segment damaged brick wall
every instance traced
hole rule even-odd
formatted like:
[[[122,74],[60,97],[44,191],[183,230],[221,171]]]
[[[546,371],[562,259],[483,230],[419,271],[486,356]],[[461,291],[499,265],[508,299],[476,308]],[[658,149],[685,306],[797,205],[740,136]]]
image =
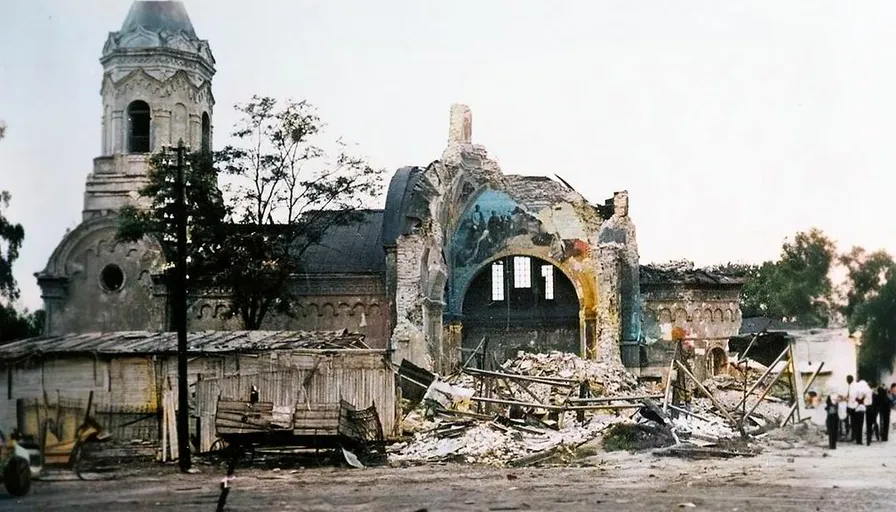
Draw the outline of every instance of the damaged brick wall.
[[[598,236],[598,242],[602,244],[609,243],[620,244],[620,257],[622,264],[620,270],[620,292],[621,338],[624,343],[632,344],[637,342],[641,336],[641,301],[639,268],[640,268],[638,248],[634,223],[629,216],[629,200],[627,192],[623,191],[614,193],[613,202],[613,215],[601,225]]]
[[[484,326],[471,324],[471,331],[465,331],[464,298],[471,283],[499,259],[516,256],[531,257],[534,265],[550,264],[575,287],[578,312],[570,314],[571,325],[578,325],[573,344],[581,354],[602,338],[608,358],[618,361],[623,315],[631,318],[625,325],[628,330],[637,330],[637,317],[633,321],[631,312],[637,310],[637,250],[633,223],[627,214],[627,193],[618,193],[616,218],[605,233],[622,248],[605,257],[615,261],[599,263],[595,249],[603,221],[600,211],[569,186],[545,177],[505,175],[483,147],[472,143],[472,116],[467,106],[454,105],[449,124],[449,143],[440,160],[417,172],[420,177],[393,179],[393,185],[412,188],[411,192],[395,191],[394,206],[400,204],[403,227],[396,240],[394,252],[395,327],[391,342],[398,352],[409,355],[414,362],[430,368],[451,368],[459,359],[458,348],[472,337],[479,338]],[[536,333],[536,339],[557,339],[571,336],[568,327],[552,332]],[[603,264],[617,269],[598,281]],[[508,337],[511,342],[533,337],[528,333]],[[610,287],[603,296],[604,304],[597,297],[601,285]]]
[[[658,376],[664,373],[674,351],[671,333],[673,327],[684,327],[687,338],[694,342],[696,358],[695,372],[699,378],[710,377],[722,356],[727,362],[728,340],[739,333],[742,319],[740,307],[741,283],[733,282],[715,284],[676,282],[670,278],[665,282],[642,283],[642,296],[644,303],[643,327],[646,345],[641,363],[643,376]]]
[[[389,303],[382,277],[378,275],[308,275],[297,277],[293,284],[297,299],[289,314],[270,312],[262,323],[262,330],[335,331],[347,330],[353,333],[365,334],[365,343],[372,348],[387,348],[391,331]],[[239,316],[231,314],[229,300],[225,295],[206,292],[192,299],[188,308],[189,329],[197,331],[208,330],[241,330],[242,326]],[[162,288],[159,292],[159,299],[164,301],[167,291]]]

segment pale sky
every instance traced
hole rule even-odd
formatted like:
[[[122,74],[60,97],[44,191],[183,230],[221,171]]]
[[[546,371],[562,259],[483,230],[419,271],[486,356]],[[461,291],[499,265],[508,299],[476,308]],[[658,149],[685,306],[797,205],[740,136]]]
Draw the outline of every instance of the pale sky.
[[[217,61],[214,145],[221,148],[235,119],[231,106],[256,94],[309,100],[319,109],[331,132],[358,143],[373,164],[392,170],[405,165],[426,165],[439,157],[447,139],[449,105],[462,101],[473,108],[473,142],[485,145],[507,174],[561,176],[593,202],[601,202],[616,190],[628,189],[643,262],[688,258],[700,265],[777,258],[783,238],[816,225],[845,248],[853,244],[896,251],[891,220],[896,144],[896,1],[693,1],[363,0],[275,1],[186,0],[186,6],[198,36],[209,41]],[[102,66],[97,62],[108,32],[120,29],[131,0],[3,0],[0,6],[0,117],[10,125],[0,146],[0,186],[13,194],[8,216],[26,227],[26,241],[16,269],[25,307],[42,305],[33,273],[42,269],[66,230],[79,223],[85,179],[100,151]]]

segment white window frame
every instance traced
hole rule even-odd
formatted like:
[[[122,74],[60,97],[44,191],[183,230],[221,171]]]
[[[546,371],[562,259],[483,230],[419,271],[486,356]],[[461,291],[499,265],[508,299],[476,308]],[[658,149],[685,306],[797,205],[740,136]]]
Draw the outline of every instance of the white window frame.
[[[544,294],[544,298],[547,300],[554,300],[555,296],[554,291],[554,281],[555,283],[554,274],[554,269],[553,265],[542,265],[541,270],[541,276],[545,279]]]
[[[515,256],[513,261],[514,273],[514,288],[520,289],[525,288],[532,288],[531,275],[531,258],[524,256]]]
[[[492,271],[491,275],[492,279],[491,296],[493,301],[501,301],[505,300],[505,266],[503,262],[494,262],[491,269]]]

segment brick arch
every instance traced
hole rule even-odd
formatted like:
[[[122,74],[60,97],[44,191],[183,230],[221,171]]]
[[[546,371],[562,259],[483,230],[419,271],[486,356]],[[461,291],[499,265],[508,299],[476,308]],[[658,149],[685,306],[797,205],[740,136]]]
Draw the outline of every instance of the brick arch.
[[[500,252],[494,255],[476,267],[470,274],[470,278],[464,282],[460,294],[459,312],[463,313],[463,299],[466,295],[470,285],[477,276],[496,261],[504,258],[516,256],[524,256],[543,261],[552,265],[562,273],[574,286],[581,309],[587,310],[593,308],[596,304],[596,292],[593,278],[588,280],[586,276],[594,276],[589,272],[574,272],[562,263],[539,251],[528,249],[514,249]]]

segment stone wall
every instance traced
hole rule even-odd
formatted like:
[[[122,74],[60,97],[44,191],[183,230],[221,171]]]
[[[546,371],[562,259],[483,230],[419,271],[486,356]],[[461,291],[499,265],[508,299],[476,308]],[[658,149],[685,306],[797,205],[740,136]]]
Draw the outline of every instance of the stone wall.
[[[297,300],[289,314],[270,312],[262,322],[262,330],[332,331],[347,329],[350,333],[365,333],[365,342],[372,348],[387,348],[391,328],[389,306],[382,275],[320,275],[300,276],[295,279],[294,284]],[[230,312],[230,303],[227,297],[219,294],[205,293],[190,301],[188,316],[190,330],[242,330],[241,319]],[[167,300],[166,291],[163,286],[159,291],[159,300]]]
[[[449,125],[449,143],[440,160],[419,171],[419,176],[392,182],[409,190],[390,190],[387,209],[401,207],[403,224],[395,244],[394,280],[390,285],[395,291],[395,330],[391,339],[398,358],[407,357],[417,364],[434,369],[450,369],[458,360],[458,350],[467,336],[480,336],[482,332],[464,332],[464,298],[470,283],[494,261],[511,256],[528,256],[552,264],[573,283],[579,301],[579,342],[575,352],[583,354],[588,346],[596,350],[599,337],[607,357],[618,363],[623,315],[626,330],[637,330],[637,318],[632,320],[638,297],[637,249],[634,226],[627,212],[627,194],[620,192],[613,222],[604,235],[619,247],[598,260],[597,250],[599,233],[605,220],[601,211],[568,185],[543,177],[505,175],[483,147],[472,143],[472,116],[468,107],[454,105]],[[602,267],[618,269],[599,281]],[[536,339],[553,339],[550,333],[537,333]],[[612,287],[599,292],[600,285]]]
[[[658,376],[664,374],[674,352],[671,334],[673,326],[685,328],[687,338],[694,342],[697,360],[695,371],[700,378],[710,375],[714,363],[712,358],[714,348],[728,353],[728,340],[739,333],[742,317],[740,307],[741,283],[711,285],[668,282],[641,285],[643,304],[643,328],[646,350],[642,351],[641,372],[643,376]]]
[[[41,288],[47,314],[47,333],[51,335],[90,332],[107,332],[121,330],[165,330],[165,304],[155,300],[152,273],[164,264],[159,246],[148,239],[132,244],[115,243],[117,225],[113,215],[85,221],[66,235],[49,260],[47,267],[36,275]]]

